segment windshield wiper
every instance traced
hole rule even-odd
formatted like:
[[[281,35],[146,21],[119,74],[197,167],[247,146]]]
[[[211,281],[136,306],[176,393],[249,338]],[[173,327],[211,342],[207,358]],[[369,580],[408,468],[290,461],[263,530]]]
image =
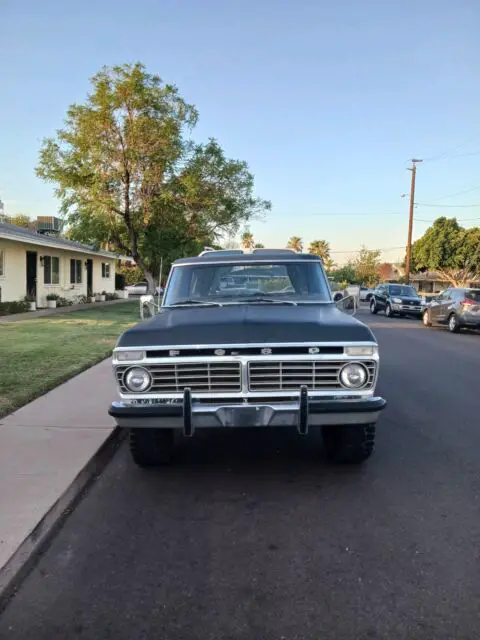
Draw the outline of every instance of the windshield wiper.
[[[166,306],[172,307],[183,306],[191,306],[195,305],[212,306],[222,306],[222,303],[218,302],[208,301],[204,301],[193,299],[185,299],[187,300],[182,300]]]
[[[233,304],[256,303],[261,303],[280,304],[284,304],[297,306],[298,303],[296,301],[288,300],[280,300],[267,297],[257,296],[254,296],[246,298],[241,298],[237,300],[229,302],[225,304]]]

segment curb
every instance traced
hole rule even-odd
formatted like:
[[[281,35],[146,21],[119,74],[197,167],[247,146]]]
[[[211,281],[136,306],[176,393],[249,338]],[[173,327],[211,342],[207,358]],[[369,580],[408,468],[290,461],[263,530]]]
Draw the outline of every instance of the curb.
[[[4,566],[0,568],[0,613],[1,613],[22,582],[34,567],[42,554],[47,548],[49,544],[66,519],[83,497],[93,482],[103,471],[126,436],[126,430],[115,426],[103,443],[81,470],[72,482],[20,545]]]

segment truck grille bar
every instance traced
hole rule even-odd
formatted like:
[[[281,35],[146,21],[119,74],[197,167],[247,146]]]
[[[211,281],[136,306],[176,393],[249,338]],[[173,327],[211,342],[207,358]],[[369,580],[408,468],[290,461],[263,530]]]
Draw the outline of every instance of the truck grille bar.
[[[192,363],[173,363],[144,365],[152,376],[153,382],[148,392],[163,394],[183,392],[185,388],[190,388],[192,393],[210,393],[241,392],[241,366],[239,362],[214,362]],[[120,366],[116,368],[117,379],[122,393],[131,393],[125,386],[123,380],[124,373],[130,367]]]
[[[298,390],[301,386],[306,386],[308,390],[343,390],[339,377],[340,370],[348,362],[342,361],[309,360],[311,361],[257,361],[248,363],[249,390],[253,392],[286,391]],[[362,361],[361,363],[366,367],[368,374],[367,384],[361,389],[368,389],[372,387],[375,379],[375,361]]]

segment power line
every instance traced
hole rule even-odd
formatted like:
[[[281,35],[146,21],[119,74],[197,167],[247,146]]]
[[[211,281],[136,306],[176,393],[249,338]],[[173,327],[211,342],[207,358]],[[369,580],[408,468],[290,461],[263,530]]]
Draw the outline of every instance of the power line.
[[[320,216],[369,216],[373,215],[373,216],[396,215],[405,215],[401,212],[369,212],[359,213],[355,212],[343,213],[325,213],[314,213],[309,215]]]
[[[367,249],[367,251],[380,251],[382,252],[394,250],[400,250],[405,249],[405,245],[400,247],[379,248],[375,249]],[[334,251],[330,251],[331,254],[337,254],[342,253],[340,254],[353,253],[358,253],[362,250],[361,249],[358,249],[354,250],[350,250]]]
[[[433,202],[437,202],[438,200],[442,200],[454,197],[468,193],[478,189],[480,189],[480,184],[477,184],[470,188],[459,192],[457,192],[436,198],[431,201]]]
[[[461,208],[480,207],[480,204],[477,203],[473,204],[455,205],[450,205],[431,203],[415,203],[417,207],[418,206],[426,207],[443,208]]]
[[[451,154],[460,149],[461,149],[471,142],[476,141],[480,136],[480,134],[476,134],[475,136],[469,138],[467,141],[448,149],[445,151],[435,156],[424,158],[424,162],[433,162],[447,157]],[[462,155],[474,155],[477,153],[475,152],[472,154],[459,154]],[[459,157],[461,156],[455,155],[454,157]]]
[[[475,217],[477,218],[461,219],[457,219],[458,222],[462,222],[471,221],[480,220],[480,217]],[[427,222],[431,223],[435,222],[435,220],[431,220],[415,218],[414,220],[417,222]]]

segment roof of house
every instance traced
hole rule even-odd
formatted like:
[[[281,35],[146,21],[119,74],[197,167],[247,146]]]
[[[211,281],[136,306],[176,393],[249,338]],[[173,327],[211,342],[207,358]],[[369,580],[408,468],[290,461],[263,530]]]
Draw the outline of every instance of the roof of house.
[[[49,235],[43,234],[21,227],[7,223],[0,222],[0,238],[5,238],[9,240],[31,244],[89,254],[99,255],[104,257],[128,260],[127,257],[118,255],[114,253],[102,250],[97,250],[93,247],[59,237],[54,237]]]

